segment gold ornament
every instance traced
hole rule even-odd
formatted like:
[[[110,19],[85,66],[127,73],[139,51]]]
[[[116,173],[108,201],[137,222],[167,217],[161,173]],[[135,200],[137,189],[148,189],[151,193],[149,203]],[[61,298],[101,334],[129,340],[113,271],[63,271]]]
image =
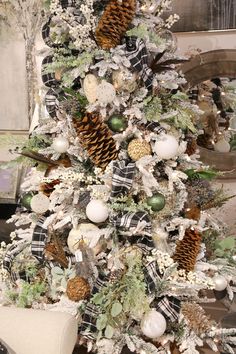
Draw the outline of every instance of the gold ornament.
[[[67,286],[66,293],[69,299],[73,301],[78,301],[86,299],[90,294],[90,287],[87,281],[82,277],[76,276],[68,281]]]
[[[128,154],[129,156],[132,160],[137,161],[141,158],[147,155],[151,155],[151,147],[149,143],[144,140],[138,139],[134,139],[129,143],[128,148]]]

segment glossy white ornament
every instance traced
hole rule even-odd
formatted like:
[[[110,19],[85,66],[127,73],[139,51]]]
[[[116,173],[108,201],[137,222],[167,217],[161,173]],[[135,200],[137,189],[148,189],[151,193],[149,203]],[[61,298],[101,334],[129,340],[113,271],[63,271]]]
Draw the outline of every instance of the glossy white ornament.
[[[99,84],[98,80],[96,76],[92,74],[87,74],[84,79],[83,86],[84,91],[85,95],[89,102],[90,103],[95,103],[95,102],[97,99],[97,89]]]
[[[132,73],[131,71],[126,68],[122,69],[121,69],[113,71],[112,76],[112,82],[114,86],[117,91],[127,91],[131,93],[132,92],[137,88],[138,84],[137,74],[136,72]]]
[[[214,147],[215,151],[221,152],[224,153],[228,153],[230,151],[230,147],[231,148],[229,143],[223,138],[221,139],[214,144]]]
[[[144,315],[144,316],[141,322],[141,329],[144,335],[150,338],[154,339],[158,338],[163,335],[166,329],[167,324],[165,319],[163,315],[155,310],[156,309],[152,309],[151,311]]]
[[[68,236],[67,241],[68,247],[71,253],[74,254],[79,247],[79,244],[80,240],[84,240],[88,246],[92,248],[95,247],[100,237],[100,232],[99,228],[95,225],[90,223],[81,223],[83,224],[79,224],[77,228],[73,228],[70,232]]]
[[[223,291],[227,287],[228,283],[226,279],[222,276],[217,274],[217,275],[214,276],[212,280],[213,280],[215,286],[215,290],[219,291]]]
[[[56,152],[60,153],[64,153],[68,150],[69,146],[69,143],[67,139],[62,136],[60,136],[58,137],[53,140],[52,147]]]
[[[97,99],[100,104],[108,104],[113,102],[116,96],[116,92],[114,86],[111,84],[103,80],[98,86],[97,89]]]
[[[93,221],[91,222],[99,223],[103,222],[107,219],[109,214],[108,209],[106,205],[103,201],[94,199],[89,202],[86,208],[86,214],[89,220]]]
[[[48,197],[42,193],[38,193],[32,197],[30,205],[33,212],[40,214],[41,214],[45,213],[48,209],[50,204],[50,201]]]
[[[156,141],[153,149],[157,156],[161,158],[162,159],[170,159],[176,157],[178,153],[179,146],[178,142],[174,136],[167,134],[163,134],[159,136],[157,141]]]

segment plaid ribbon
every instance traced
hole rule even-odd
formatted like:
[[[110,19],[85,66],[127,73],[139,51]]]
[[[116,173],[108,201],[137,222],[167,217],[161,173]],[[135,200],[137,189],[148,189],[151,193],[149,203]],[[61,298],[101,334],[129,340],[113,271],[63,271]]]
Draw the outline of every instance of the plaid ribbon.
[[[57,88],[51,87],[47,92],[44,99],[44,103],[49,114],[52,118],[56,118],[57,116],[57,112],[59,108],[59,97],[63,95],[64,93],[62,92],[64,91],[59,88]]]
[[[160,123],[156,122],[150,122],[145,125],[145,126],[149,131],[154,132],[157,134],[162,134],[160,133],[166,132],[166,129],[161,126]]]
[[[147,50],[144,42],[142,39],[135,36],[129,36],[131,37],[126,37],[126,55],[130,62],[134,70],[139,72],[144,83],[147,89],[151,91],[152,87],[154,75],[152,71],[148,66],[148,59]]]
[[[198,99],[199,89],[197,88],[193,88],[193,89],[189,91],[189,98],[191,102],[196,102]]]
[[[146,236],[140,236],[136,242],[136,244],[143,252],[143,253],[147,255],[155,248],[154,243],[152,237],[153,236],[149,236],[145,235]]]
[[[46,45],[52,48],[54,47],[55,47],[55,48],[60,46],[56,44],[52,41],[52,40],[50,36],[50,30],[51,18],[43,25],[42,30],[42,37]]]
[[[47,237],[47,229],[43,228],[43,226],[42,226],[45,220],[45,217],[41,217],[37,222],[37,223],[34,229],[32,238],[31,247],[31,251],[33,256],[41,263],[43,262],[44,258],[44,250]]]
[[[151,232],[151,225],[152,227],[148,214],[142,211],[137,211],[139,212],[131,212],[123,213],[119,215],[111,220],[112,221],[114,226],[118,228],[123,228],[125,229],[136,228],[140,222],[145,222],[145,227],[141,230],[150,234]]]
[[[181,304],[180,300],[172,296],[165,296],[160,300],[156,306],[157,311],[158,311],[167,319],[165,320],[169,320],[172,322],[177,321],[179,316]]]
[[[3,268],[7,270],[11,275],[12,281],[14,282],[19,279],[21,279],[26,280],[27,278],[25,271],[16,272],[12,272],[12,264],[16,256],[22,252],[28,245],[28,242],[23,241],[16,244],[10,246],[10,247],[6,253],[3,260]]]
[[[48,56],[44,58],[42,62],[42,80],[45,86],[50,87],[57,87],[59,83],[55,78],[55,73],[46,73],[48,74],[43,73],[43,67],[47,65],[47,64],[51,64],[53,60],[53,56]]]
[[[149,294],[154,292],[156,288],[156,285],[157,281],[161,279],[161,274],[158,269],[156,261],[153,261],[145,265],[144,270],[144,275],[147,286],[147,289]]]
[[[94,339],[95,335],[94,335],[97,331],[96,322],[99,315],[100,314],[98,306],[93,304],[94,303],[88,303],[85,308],[85,310],[82,317],[82,322],[79,328],[79,333],[83,335],[85,337],[89,339]],[[99,292],[107,283],[109,279],[107,276],[104,276],[100,275],[96,281],[93,287],[91,294],[92,296]]]
[[[128,161],[123,160],[121,161],[113,162],[113,169],[112,184],[112,188],[111,197],[116,197],[119,195],[123,195],[127,193],[130,189],[132,186],[134,176],[135,172],[135,163],[131,162],[130,164]]]

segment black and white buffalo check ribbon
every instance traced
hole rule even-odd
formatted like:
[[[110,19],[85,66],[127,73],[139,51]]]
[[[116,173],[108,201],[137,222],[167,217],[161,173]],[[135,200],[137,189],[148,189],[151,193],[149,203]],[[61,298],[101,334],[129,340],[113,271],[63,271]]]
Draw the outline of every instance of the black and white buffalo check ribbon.
[[[45,217],[41,217],[37,222],[37,223],[34,229],[32,239],[31,246],[31,250],[32,254],[40,263],[43,262],[44,258],[44,251],[47,238],[48,234],[47,233],[47,228],[46,230],[43,226],[44,220],[45,222]]]
[[[135,172],[135,163],[131,162],[130,164],[128,161],[122,160],[123,161],[119,161],[113,162],[113,169],[112,184],[112,188],[111,197],[115,197],[120,196],[125,194],[129,191],[132,186],[134,176]]]
[[[52,63],[53,61],[53,56],[48,56],[44,58],[42,62],[42,80],[45,86],[50,87],[57,87],[59,85],[59,81],[55,79],[55,73],[44,73],[45,66]]]
[[[147,213],[142,211],[137,211],[139,212],[131,212],[123,213],[113,218],[112,222],[115,227],[129,230],[132,229],[136,229],[143,224],[143,225],[139,234],[144,233],[151,234],[152,225],[148,214]]]
[[[148,59],[147,50],[144,42],[142,39],[135,36],[129,36],[131,37],[126,37],[126,55],[130,62],[132,67],[135,71],[139,72],[144,83],[147,89],[150,90],[152,89],[154,75],[151,69],[149,68],[148,63]]]
[[[83,335],[85,337],[89,339],[94,339],[97,329],[96,322],[99,315],[100,314],[98,306],[92,303],[88,303],[85,308],[82,318],[82,322],[79,328],[79,333]],[[107,283],[109,279],[107,276],[104,276],[100,275],[96,281],[94,285],[92,290],[91,295],[94,295],[100,291]]]
[[[16,244],[11,245],[9,249],[7,251],[4,257],[3,262],[3,268],[7,270],[11,275],[11,277],[14,282],[19,279],[20,279],[26,280],[26,275],[25,271],[15,272],[12,271],[12,266],[16,256],[22,252],[29,244],[29,243],[23,240],[24,241],[21,241]]]
[[[172,322],[177,321],[179,316],[181,304],[180,300],[172,296],[165,296],[159,301],[155,307],[158,312],[162,313],[163,316],[168,320]]]
[[[57,112],[59,108],[59,97],[63,95],[63,90],[62,90],[59,88],[55,88],[51,87],[47,92],[45,96],[44,101],[46,108],[49,114],[52,118],[56,118],[57,116]]]
[[[147,129],[152,132],[155,132],[157,134],[165,133],[166,131],[166,129],[161,126],[160,123],[156,122],[150,122],[145,125],[146,129]]]
[[[147,285],[147,289],[149,293],[153,293],[155,291],[157,282],[161,280],[161,274],[158,269],[156,261],[152,261],[144,266],[144,272],[145,280]]]

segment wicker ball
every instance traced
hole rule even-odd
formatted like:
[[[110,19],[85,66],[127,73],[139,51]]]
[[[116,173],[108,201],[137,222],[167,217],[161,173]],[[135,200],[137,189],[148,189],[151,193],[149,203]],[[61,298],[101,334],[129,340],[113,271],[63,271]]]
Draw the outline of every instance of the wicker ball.
[[[141,158],[147,155],[151,155],[151,147],[149,143],[144,140],[138,139],[134,139],[129,143],[128,148],[128,154],[129,156],[132,160],[137,161]]]
[[[67,286],[66,293],[69,299],[73,301],[79,301],[87,298],[90,294],[90,287],[88,283],[84,278],[77,276],[68,281]]]

